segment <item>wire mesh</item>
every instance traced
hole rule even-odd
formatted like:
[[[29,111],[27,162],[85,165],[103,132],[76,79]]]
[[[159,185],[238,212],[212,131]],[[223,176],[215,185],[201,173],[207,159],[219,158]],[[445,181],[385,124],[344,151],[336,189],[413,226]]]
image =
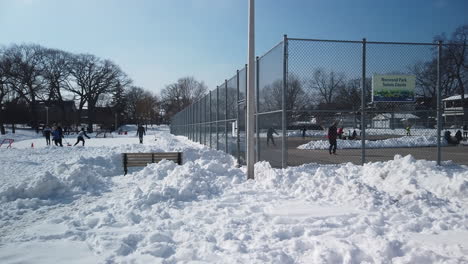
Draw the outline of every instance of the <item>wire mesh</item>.
[[[461,67],[454,56],[461,53],[463,46],[420,43],[405,43],[287,39],[286,43],[281,42],[257,60],[256,66],[256,150],[258,159],[268,161],[275,167],[281,167],[286,156],[288,165],[298,165],[311,162],[332,163],[371,161],[381,161],[392,159],[396,154],[403,155],[410,154],[419,159],[441,160],[452,160],[457,163],[468,164],[467,152],[459,143],[468,138],[468,100],[464,99],[467,95],[462,96],[468,83],[467,69]],[[245,67],[200,100],[175,115],[171,123],[171,133],[186,136],[192,140],[226,152],[236,157],[240,165],[245,164],[246,142],[246,93],[247,79]],[[336,130],[331,137],[336,133],[337,155],[330,155],[330,127],[336,123]],[[286,122],[286,144],[282,144],[282,122]],[[442,100],[438,111],[438,94],[440,90]],[[438,136],[437,126],[441,127],[441,137]],[[439,139],[443,148],[436,147]],[[283,110],[286,114],[283,121]]]
[[[367,161],[374,161],[380,159],[383,147],[388,156],[411,154],[417,158],[429,158],[420,156],[418,148],[429,148],[437,154],[437,128],[436,124],[437,112],[437,77],[431,80],[425,80],[424,73],[426,63],[437,59],[436,46],[422,45],[368,43],[366,48],[367,56],[366,64],[368,76],[366,81],[371,83],[372,93],[369,93],[366,113],[369,121],[367,129],[367,138],[369,142],[365,145],[368,150],[366,157]]]
[[[324,162],[331,163],[352,162],[359,163],[360,153],[359,136],[352,137],[352,133],[358,130],[361,118],[361,97],[362,91],[361,87],[362,73],[362,44],[349,42],[330,42],[302,40],[289,40],[288,45],[288,59],[286,100],[288,127],[288,165],[296,165],[307,162]],[[337,138],[338,156],[330,157],[328,131],[334,122],[338,124],[336,129],[344,130],[341,138]],[[340,151],[344,146],[343,140],[354,140],[353,144],[358,148],[351,153],[344,155]]]

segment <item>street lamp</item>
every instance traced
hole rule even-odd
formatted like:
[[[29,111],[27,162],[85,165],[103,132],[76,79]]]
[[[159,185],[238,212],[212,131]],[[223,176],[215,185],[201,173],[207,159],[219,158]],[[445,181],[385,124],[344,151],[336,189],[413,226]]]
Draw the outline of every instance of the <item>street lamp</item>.
[[[49,107],[47,106],[45,106],[46,110],[46,124],[48,127],[49,123],[49,116],[48,111]]]

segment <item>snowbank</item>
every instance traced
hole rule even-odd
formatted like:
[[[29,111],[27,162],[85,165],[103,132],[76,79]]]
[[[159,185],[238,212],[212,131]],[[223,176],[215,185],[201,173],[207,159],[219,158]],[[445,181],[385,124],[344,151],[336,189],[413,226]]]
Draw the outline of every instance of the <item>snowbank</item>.
[[[145,144],[129,143],[132,138],[92,139],[94,145],[83,148],[18,148],[2,152],[0,172],[0,258],[3,263],[54,263],[80,259],[79,263],[467,263],[468,207],[468,167],[454,165],[439,168],[433,161],[416,160],[410,156],[396,156],[392,161],[371,163],[360,166],[351,164],[331,165],[308,164],[284,169],[273,169],[267,161],[255,164],[256,177],[255,181],[247,181],[244,167],[238,168],[234,157],[162,131],[155,131],[156,142],[153,135],[145,137]],[[169,160],[134,169],[125,177],[120,163],[120,152],[183,151],[184,165],[177,165]]]
[[[390,148],[413,147],[424,147],[437,146],[437,137],[417,136],[405,136],[398,138],[393,138],[382,140],[377,140],[373,141],[365,140],[366,148]],[[329,149],[329,144],[328,140],[318,140],[316,141],[311,141],[308,143],[301,145],[296,148],[300,149]],[[360,140],[345,140],[337,139],[337,149],[360,149],[362,145]],[[444,140],[441,141],[442,146],[446,146],[447,142]]]

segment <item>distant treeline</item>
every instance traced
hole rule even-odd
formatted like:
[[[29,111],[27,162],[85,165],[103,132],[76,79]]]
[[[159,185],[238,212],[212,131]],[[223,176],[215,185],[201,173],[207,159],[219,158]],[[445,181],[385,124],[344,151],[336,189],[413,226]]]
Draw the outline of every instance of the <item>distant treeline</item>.
[[[0,127],[4,133],[4,123],[26,123],[35,128],[45,124],[40,109],[45,107],[61,110],[60,122],[69,125],[86,123],[91,131],[92,124],[96,124],[97,109],[108,107],[111,111],[116,123],[167,123],[172,114],[179,111],[206,92],[206,86],[192,77],[185,77],[172,84],[167,85],[159,96],[139,87],[133,85],[131,79],[120,67],[110,60],[100,58],[91,54],[75,54],[61,50],[48,48],[34,44],[15,44],[0,48]],[[66,117],[70,100],[76,109],[76,118],[72,121]],[[115,124],[113,119],[110,123]]]

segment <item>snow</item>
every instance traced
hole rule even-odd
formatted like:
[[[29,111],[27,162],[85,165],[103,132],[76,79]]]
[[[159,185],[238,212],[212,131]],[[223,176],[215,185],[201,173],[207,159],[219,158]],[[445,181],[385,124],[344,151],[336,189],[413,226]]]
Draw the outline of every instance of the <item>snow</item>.
[[[459,100],[461,99],[461,95],[453,95],[455,96],[451,96],[444,99],[441,100],[443,101],[448,101]],[[464,98],[468,98],[468,94],[466,94],[465,93]]]
[[[390,148],[413,147],[424,147],[437,146],[437,137],[431,136],[404,136],[399,138],[392,138],[388,139],[371,141],[365,140],[366,148]],[[361,140],[345,140],[337,139],[337,149],[360,149],[362,146]],[[305,144],[301,145],[296,148],[300,149],[329,149],[329,144],[328,140],[317,140],[315,141],[311,141]],[[441,143],[442,146],[446,146],[447,144],[446,140],[442,140]]]
[[[86,147],[46,147],[41,142],[45,140],[32,134],[13,144],[13,149],[0,149],[0,263],[468,263],[468,167],[451,164],[440,168],[434,161],[417,160],[410,156],[396,156],[392,161],[369,163],[362,166],[346,163],[338,165],[307,164],[285,169],[273,169],[267,161],[255,164],[256,180],[247,182],[244,167],[239,168],[232,156],[192,142],[183,137],[170,135],[165,127],[148,131],[142,144],[132,135],[86,140]],[[124,177],[121,162],[121,152],[183,151],[184,165],[178,165],[170,161],[164,161],[141,168],[134,168]]]

